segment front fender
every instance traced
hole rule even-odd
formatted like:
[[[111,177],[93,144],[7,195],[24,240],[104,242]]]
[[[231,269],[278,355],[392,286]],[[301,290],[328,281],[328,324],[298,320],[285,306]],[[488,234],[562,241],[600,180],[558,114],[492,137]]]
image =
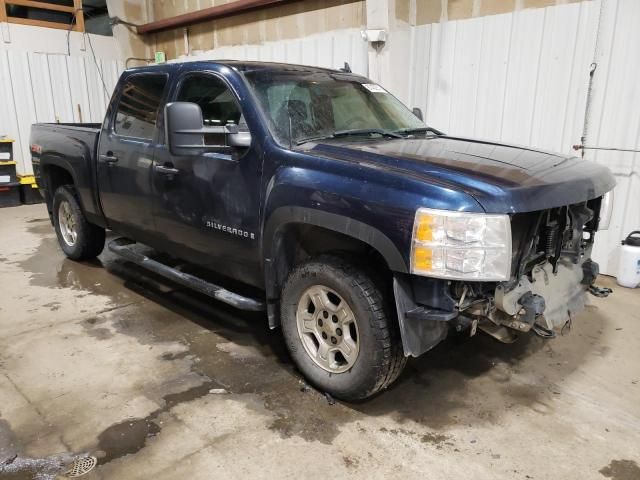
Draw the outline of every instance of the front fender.
[[[380,253],[391,270],[404,273],[408,271],[406,263],[399,250],[385,234],[376,228],[349,217],[311,208],[291,206],[277,208],[270,217],[265,229],[263,238],[264,246],[263,250],[266,255],[265,260],[272,259],[275,253],[276,244],[275,240],[278,231],[289,224],[295,223],[311,225],[325,228],[357,239],[369,245]]]

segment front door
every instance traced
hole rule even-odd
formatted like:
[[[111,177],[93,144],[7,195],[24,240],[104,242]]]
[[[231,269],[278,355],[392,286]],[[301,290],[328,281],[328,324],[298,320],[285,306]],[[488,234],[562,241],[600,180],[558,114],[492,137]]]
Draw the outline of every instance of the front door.
[[[111,111],[105,123],[98,150],[97,171],[98,184],[102,208],[111,228],[122,234],[128,235],[142,241],[153,236],[154,226],[152,211],[151,172],[155,143],[157,118],[168,77],[165,73],[151,74],[145,73],[131,75],[124,82],[115,105],[115,111]]]
[[[188,155],[172,155],[165,144],[157,147],[154,163],[153,184],[156,197],[154,207],[155,222],[160,233],[180,256],[199,265],[259,287],[262,283],[259,249],[260,187],[261,155],[255,147],[255,140],[250,148],[228,147],[225,134],[206,134],[205,139],[205,152]],[[248,130],[236,94],[223,78],[213,73],[187,73],[180,79],[172,100],[196,103],[201,107],[205,126],[237,125],[241,131]]]

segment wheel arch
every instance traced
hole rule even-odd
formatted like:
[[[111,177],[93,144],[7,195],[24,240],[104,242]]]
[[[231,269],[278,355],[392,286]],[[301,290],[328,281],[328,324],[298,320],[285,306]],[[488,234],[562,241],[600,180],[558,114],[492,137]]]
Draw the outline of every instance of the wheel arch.
[[[263,245],[265,287],[268,304],[269,322],[270,328],[279,326],[278,303],[280,289],[292,268],[308,257],[316,254],[343,251],[353,252],[367,256],[367,261],[372,266],[378,265],[388,271],[407,272],[407,265],[399,250],[385,234],[376,228],[346,216],[304,207],[280,207],[273,212],[264,228]]]
[[[66,159],[57,157],[50,157],[41,162],[41,175],[44,181],[45,199],[50,214],[53,206],[53,199],[55,192],[60,186],[69,184],[73,185],[77,185],[77,180],[74,173],[74,170]],[[82,201],[79,197],[78,200],[79,204],[83,212],[85,211]]]

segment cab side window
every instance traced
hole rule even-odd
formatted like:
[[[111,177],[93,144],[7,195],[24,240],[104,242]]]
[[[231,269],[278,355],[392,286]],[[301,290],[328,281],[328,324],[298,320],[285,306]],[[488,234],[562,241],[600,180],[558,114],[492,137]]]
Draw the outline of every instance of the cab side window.
[[[241,130],[248,130],[235,96],[222,80],[212,75],[195,74],[189,76],[181,83],[176,101],[192,102],[198,104],[202,110],[204,126],[219,126],[238,125]],[[210,133],[205,135],[205,144],[224,146],[227,140],[223,133]]]
[[[117,134],[129,137],[151,140],[154,134],[159,109],[162,97],[167,81],[167,75],[137,75],[129,78],[123,86],[116,113],[114,129]]]

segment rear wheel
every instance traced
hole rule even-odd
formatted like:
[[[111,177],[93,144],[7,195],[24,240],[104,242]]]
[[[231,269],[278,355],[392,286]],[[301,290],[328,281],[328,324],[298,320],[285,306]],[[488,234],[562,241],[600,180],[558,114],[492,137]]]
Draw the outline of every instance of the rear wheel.
[[[55,191],[53,202],[53,221],[58,241],[66,256],[74,260],[86,260],[94,258],[102,252],[105,242],[105,230],[87,221],[76,198],[73,186],[61,186]]]
[[[318,388],[338,398],[349,400],[361,400],[373,395],[391,384],[398,376],[407,362],[403,354],[396,321],[392,316],[393,308],[386,304],[381,291],[364,271],[338,257],[326,256],[304,263],[292,271],[283,288],[281,304],[283,334],[288,348],[295,363],[308,380]]]

